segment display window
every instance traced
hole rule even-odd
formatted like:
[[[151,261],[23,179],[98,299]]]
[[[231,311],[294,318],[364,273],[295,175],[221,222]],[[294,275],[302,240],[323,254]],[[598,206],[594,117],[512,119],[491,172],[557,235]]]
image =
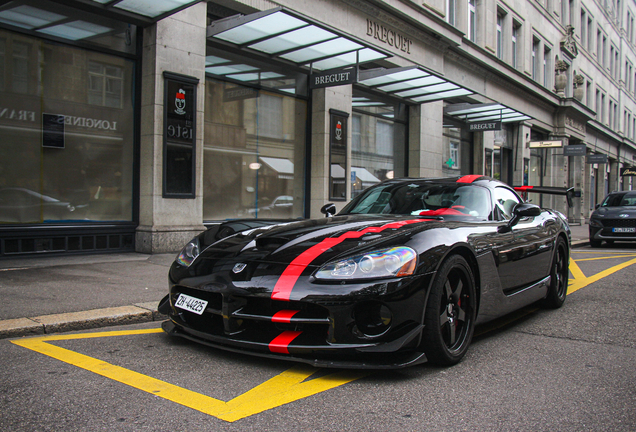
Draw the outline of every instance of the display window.
[[[0,145],[2,156],[0,160],[0,224],[33,224],[71,222],[133,221],[133,216],[133,102],[133,80],[134,62],[120,57],[46,41],[26,35],[0,29]]]
[[[407,108],[405,104],[393,102],[373,95],[367,94],[354,88],[353,95],[353,112],[351,119],[351,198],[355,197],[368,187],[387,179],[402,177],[406,176],[405,160],[407,120]],[[344,178],[344,168],[341,174]]]
[[[305,159],[307,112],[307,101],[281,92],[269,90],[263,86],[258,88],[207,76],[206,81],[203,169],[203,221],[214,221],[240,217],[269,218],[294,218],[304,216],[305,184]],[[272,87],[277,78],[282,86],[289,79],[280,75],[267,82]]]
[[[445,126],[443,134],[442,172],[444,176],[448,176],[467,175],[472,173],[471,164],[471,148],[470,144],[471,134],[458,127],[449,126]]]

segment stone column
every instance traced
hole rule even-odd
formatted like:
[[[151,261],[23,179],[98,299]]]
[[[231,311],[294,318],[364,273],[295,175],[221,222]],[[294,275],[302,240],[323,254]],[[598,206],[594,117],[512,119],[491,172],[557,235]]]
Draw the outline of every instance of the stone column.
[[[409,122],[409,157],[408,176],[413,177],[438,177],[443,175],[442,171],[443,155],[443,102],[439,101],[410,107]]]
[[[311,140],[310,207],[309,218],[324,217],[320,212],[321,207],[329,201],[330,151],[329,135],[330,127],[330,115],[329,110],[333,109],[351,114],[352,100],[352,85],[346,85],[312,90],[312,123]],[[349,117],[347,132],[347,167],[345,173],[346,195],[346,201],[335,201],[336,209],[340,211],[351,198],[351,184],[350,180],[351,164],[351,140],[352,118]]]
[[[206,22],[207,3],[201,2],[162,20],[144,30],[142,71],[140,166],[140,205],[139,224],[136,235],[136,251],[146,253],[176,252],[195,235],[205,229],[202,223],[202,168],[204,125]],[[164,70],[198,78],[195,155],[196,159],[196,199],[163,199],[163,164]]]

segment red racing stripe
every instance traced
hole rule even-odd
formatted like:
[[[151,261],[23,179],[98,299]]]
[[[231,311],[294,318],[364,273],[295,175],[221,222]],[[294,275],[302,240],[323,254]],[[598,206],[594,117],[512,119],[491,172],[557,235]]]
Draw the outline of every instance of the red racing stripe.
[[[281,274],[275,286],[271,296],[273,300],[289,301],[292,290],[296,282],[302,273],[313,260],[326,251],[347,239],[355,239],[369,233],[377,233],[389,229],[397,229],[408,224],[425,222],[426,220],[417,219],[390,223],[377,227],[369,227],[359,231],[349,231],[344,233],[338,237],[327,238],[303,252],[290,263]]]
[[[471,183],[479,179],[480,178],[484,176],[480,175],[466,175],[464,176],[463,176],[456,181],[458,183]]]
[[[299,312],[299,310],[281,310],[276,313],[272,316],[271,321],[275,323],[290,323],[292,318],[295,314]]]
[[[285,354],[289,354],[288,347],[291,342],[303,332],[301,331],[285,331],[278,336],[270,342],[269,347],[270,352],[277,353]]]

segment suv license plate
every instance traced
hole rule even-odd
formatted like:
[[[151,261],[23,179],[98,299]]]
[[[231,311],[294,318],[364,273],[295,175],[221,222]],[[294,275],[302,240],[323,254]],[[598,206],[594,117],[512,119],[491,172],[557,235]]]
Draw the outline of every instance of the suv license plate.
[[[208,302],[200,299],[183,294],[180,294],[175,303],[175,307],[177,307],[194,313],[201,316],[207,306]]]
[[[632,233],[636,232],[636,228],[632,227],[628,228],[614,228],[613,227],[612,232],[617,233]]]

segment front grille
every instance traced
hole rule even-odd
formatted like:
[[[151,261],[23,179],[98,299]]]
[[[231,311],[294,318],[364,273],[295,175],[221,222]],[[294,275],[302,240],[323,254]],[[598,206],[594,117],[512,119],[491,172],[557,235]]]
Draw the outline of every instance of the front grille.
[[[618,227],[623,228],[636,227],[636,219],[604,219],[606,220],[602,220],[603,226],[606,227]]]
[[[209,302],[202,316],[175,307],[178,318],[190,328],[217,336],[221,336],[262,345],[266,345],[284,331],[301,331],[303,336],[297,340],[306,345],[324,345],[329,338],[330,321],[328,310],[315,304],[299,302],[284,302],[273,300],[268,297],[247,297],[230,294],[226,292],[220,293],[178,286],[172,289],[172,305],[175,302],[180,292]],[[297,311],[286,323],[272,318],[279,312],[290,311]]]

